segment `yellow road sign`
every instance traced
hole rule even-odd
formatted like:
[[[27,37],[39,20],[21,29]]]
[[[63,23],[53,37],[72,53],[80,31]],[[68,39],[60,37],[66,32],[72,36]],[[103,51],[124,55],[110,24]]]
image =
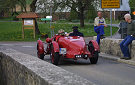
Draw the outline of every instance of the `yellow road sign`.
[[[56,27],[52,26],[49,28],[53,29]]]
[[[101,0],[101,8],[120,8],[120,0]]]

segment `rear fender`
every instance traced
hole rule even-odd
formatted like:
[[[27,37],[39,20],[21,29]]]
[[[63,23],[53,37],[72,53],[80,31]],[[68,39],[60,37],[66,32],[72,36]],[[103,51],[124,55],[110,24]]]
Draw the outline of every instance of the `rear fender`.
[[[57,42],[53,41],[52,40],[52,44],[54,48],[54,52],[59,52],[59,46]]]
[[[97,42],[98,41],[92,40],[89,42],[89,44],[92,43],[94,47],[94,50],[99,52],[100,50],[100,48]]]
[[[40,40],[38,40],[37,43],[37,49],[39,53],[40,54],[44,54],[45,50],[44,52],[44,45],[42,41]]]

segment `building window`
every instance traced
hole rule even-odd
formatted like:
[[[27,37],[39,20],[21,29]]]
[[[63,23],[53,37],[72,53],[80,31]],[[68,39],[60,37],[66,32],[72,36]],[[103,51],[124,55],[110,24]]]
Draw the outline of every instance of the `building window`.
[[[66,19],[66,13],[62,13],[59,15],[59,19],[62,20]]]

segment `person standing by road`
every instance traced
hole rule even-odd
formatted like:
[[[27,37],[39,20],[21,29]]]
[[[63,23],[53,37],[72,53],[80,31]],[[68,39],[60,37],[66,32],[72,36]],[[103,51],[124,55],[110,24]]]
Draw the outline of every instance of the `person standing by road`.
[[[126,22],[128,22],[127,29],[127,35],[125,39],[120,43],[120,47],[122,52],[124,55],[125,56],[120,58],[123,59],[127,60],[131,59],[131,56],[129,50],[128,45],[132,43],[133,40],[135,40],[135,20],[133,20],[131,19],[131,15],[129,14],[125,14],[125,16],[124,17]]]
[[[97,43],[100,44],[100,39],[106,38],[104,36],[105,33],[104,32],[104,27],[107,27],[105,20],[103,17],[103,13],[102,12],[98,12],[97,15],[99,16],[95,18],[94,25],[94,30],[97,34]]]

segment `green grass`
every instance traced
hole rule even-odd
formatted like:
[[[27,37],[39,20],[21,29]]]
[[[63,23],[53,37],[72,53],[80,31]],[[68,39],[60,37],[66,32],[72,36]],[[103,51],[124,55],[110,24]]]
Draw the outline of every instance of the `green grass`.
[[[22,39],[22,23],[20,22],[0,22],[0,41],[35,41],[39,38],[40,38],[41,35],[36,35],[36,39],[33,39],[33,31],[31,30],[26,29],[25,32],[25,39]],[[86,36],[94,36],[97,34],[95,33],[93,27],[94,29],[93,25],[85,25],[85,27],[84,28],[80,28],[79,24],[70,24],[58,23],[56,24],[51,24],[55,27],[54,32],[57,33],[59,29],[63,29],[67,32],[71,32],[72,31],[71,27],[72,29],[72,26],[77,26],[79,27],[79,31],[83,33]],[[44,24],[46,23],[42,24],[37,24],[39,25],[39,29],[41,33],[46,33],[50,36],[51,36],[50,32],[49,23]],[[110,28],[108,27],[106,29],[105,27],[105,32],[106,34],[104,35],[109,36],[110,34]],[[115,27],[114,27],[113,28],[113,34],[119,29]],[[44,38],[43,40],[45,40]]]
[[[119,24],[120,22],[120,20],[114,20],[113,18],[112,23],[113,24]],[[106,23],[109,24],[110,24],[110,19],[105,19]]]

